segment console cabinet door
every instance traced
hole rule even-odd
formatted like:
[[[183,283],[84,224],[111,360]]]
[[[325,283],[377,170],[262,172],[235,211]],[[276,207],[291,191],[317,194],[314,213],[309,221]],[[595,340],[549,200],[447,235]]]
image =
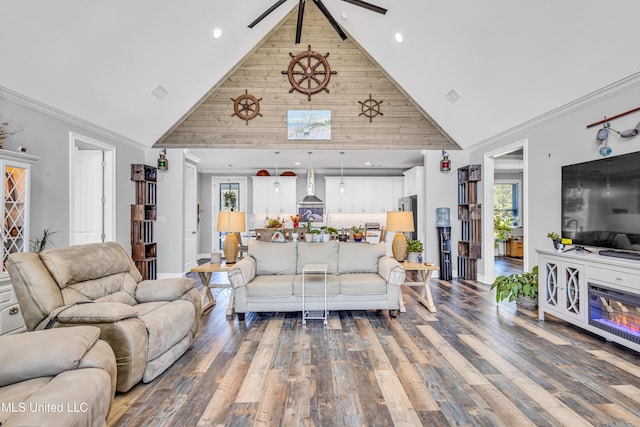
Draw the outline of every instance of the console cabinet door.
[[[587,294],[584,265],[575,263],[564,262],[551,257],[540,257],[542,264],[542,279],[540,285],[545,287],[539,295],[544,299],[539,302],[545,305],[545,311],[553,312],[563,319],[571,319],[586,323],[587,319],[588,299]]]

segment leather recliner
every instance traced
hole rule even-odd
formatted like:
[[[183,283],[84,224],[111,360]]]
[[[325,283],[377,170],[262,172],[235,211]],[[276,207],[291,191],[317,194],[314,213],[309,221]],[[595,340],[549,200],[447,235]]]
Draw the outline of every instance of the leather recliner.
[[[106,420],[115,394],[116,378],[116,363],[114,354],[109,345],[99,339],[100,331],[97,327],[80,326],[72,328],[65,328],[0,336],[0,422],[3,427],[20,426],[106,426]]]
[[[81,325],[93,325],[100,328],[102,337],[112,348],[116,356],[117,368],[117,391],[127,391],[140,381],[149,382],[158,376],[180,357],[190,346],[198,329],[201,315],[201,298],[192,279],[182,277],[156,280],[144,280],[123,247],[116,242],[109,242],[48,249],[38,253],[11,253],[6,264],[28,330]]]

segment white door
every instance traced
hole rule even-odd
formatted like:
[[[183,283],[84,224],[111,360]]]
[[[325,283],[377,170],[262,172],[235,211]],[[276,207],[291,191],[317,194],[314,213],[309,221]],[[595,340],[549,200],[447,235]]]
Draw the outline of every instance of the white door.
[[[75,155],[74,162],[75,210],[75,227],[74,232],[75,236],[74,243],[79,244],[104,242],[104,184],[103,151],[91,149],[77,149]]]
[[[184,202],[183,206],[184,210],[184,271],[189,271],[197,265],[197,199],[196,195],[197,189],[197,170],[196,166],[189,163],[185,163],[184,174]]]

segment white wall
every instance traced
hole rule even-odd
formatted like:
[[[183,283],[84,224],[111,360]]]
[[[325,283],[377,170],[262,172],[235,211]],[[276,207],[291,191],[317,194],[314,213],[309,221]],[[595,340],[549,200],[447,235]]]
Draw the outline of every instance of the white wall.
[[[469,163],[484,163],[484,154],[523,140],[528,140],[528,156],[527,163],[529,183],[528,206],[529,215],[525,225],[528,229],[528,238],[525,242],[526,255],[530,267],[537,265],[536,248],[551,248],[551,244],[546,235],[550,231],[560,232],[561,218],[561,166],[602,158],[598,152],[600,147],[596,142],[597,127],[586,129],[586,125],[602,119],[606,116],[610,117],[638,107],[640,96],[640,81],[636,80],[623,87],[618,87],[584,100],[577,104],[557,112],[553,115],[507,135],[497,138],[491,143],[469,151]],[[632,139],[623,139],[609,131],[609,145],[613,151],[612,156],[640,150],[640,136]],[[634,128],[640,119],[640,111],[610,122],[613,129],[620,130]],[[479,276],[484,275],[484,264],[479,266]],[[483,193],[480,201],[484,201]]]
[[[25,130],[5,140],[4,146],[6,150],[17,151],[18,146],[28,147],[27,153],[42,158],[32,166],[31,201],[31,215],[30,232],[33,237],[40,234],[44,228],[51,227],[58,232],[51,237],[56,247],[68,246],[69,239],[69,132],[74,132],[114,146],[116,147],[116,240],[130,252],[130,205],[134,200],[134,187],[130,180],[130,164],[144,162],[144,147],[101,129],[8,91],[0,87],[0,116],[9,121],[16,123]]]

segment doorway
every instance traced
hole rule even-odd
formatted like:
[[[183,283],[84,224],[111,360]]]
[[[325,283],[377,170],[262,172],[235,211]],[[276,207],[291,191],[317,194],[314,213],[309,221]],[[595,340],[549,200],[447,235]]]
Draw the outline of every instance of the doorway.
[[[485,171],[483,217],[488,219],[484,224],[484,235],[489,237],[483,243],[484,266],[485,274],[484,281],[492,284],[496,276],[528,271],[527,242],[528,227],[527,220],[527,199],[528,195],[527,164],[527,140],[519,142],[485,154]]]
[[[69,239],[70,245],[115,241],[115,147],[85,136],[70,132],[70,203],[69,214],[70,222],[69,226],[70,234]]]
[[[224,240],[226,233],[217,231],[218,212],[221,210],[228,210],[248,212],[247,199],[247,177],[214,177],[212,180],[212,196],[211,200],[212,208],[212,251],[222,251]]]

